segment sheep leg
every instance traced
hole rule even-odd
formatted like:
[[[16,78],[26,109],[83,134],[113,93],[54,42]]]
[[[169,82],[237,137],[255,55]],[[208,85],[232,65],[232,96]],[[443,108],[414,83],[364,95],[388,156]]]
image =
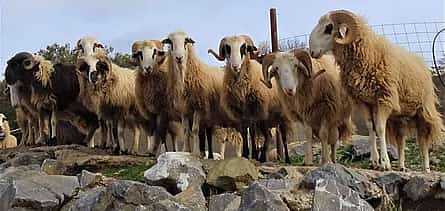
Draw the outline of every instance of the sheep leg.
[[[117,120],[113,120],[111,123],[110,132],[111,130],[111,135],[112,145],[113,153],[116,154],[120,154],[120,147],[118,137],[118,122]]]
[[[225,138],[224,136],[224,139],[222,143],[220,145],[220,149],[221,159],[223,160],[225,159],[225,155],[226,143],[228,142],[228,138],[227,134]],[[241,152],[238,156],[239,149],[238,151],[238,148],[236,148],[237,152],[237,157],[240,157],[241,156]]]
[[[127,152],[125,147],[125,143],[124,138],[125,140],[125,134],[126,122],[124,121],[119,121],[117,131],[118,129],[118,141],[121,154],[122,153],[126,154],[129,152]]]
[[[423,169],[425,173],[430,173],[429,156],[429,149],[427,137],[428,137],[427,132],[428,134],[428,130],[425,125],[427,124],[424,121],[418,124],[419,125],[417,129],[417,142],[419,145],[420,152],[422,157],[423,157]]]
[[[198,134],[199,135],[198,139],[199,137],[199,147],[200,155],[202,158],[206,158],[205,154],[206,138],[206,133],[205,129],[201,129]]]
[[[140,133],[141,129],[139,125],[135,125],[134,128],[134,141],[132,147],[131,154],[136,155],[138,154],[139,150],[139,144],[141,132]]]
[[[358,105],[360,109],[363,113],[362,112],[362,116],[366,123],[366,125],[368,132],[369,137],[368,138],[368,143],[370,147],[370,156],[371,168],[373,169],[377,169],[379,165],[379,153],[377,147],[377,143],[375,130],[375,126],[372,118],[370,109],[367,107]]]
[[[397,144],[399,159],[398,163],[399,165],[400,171],[406,172],[405,161],[405,151],[406,143],[404,135],[397,140]]]
[[[256,126],[252,125],[249,129],[251,145],[251,149],[252,151],[251,155],[252,157],[250,158],[257,160],[259,159],[258,152],[259,151],[257,146],[256,143]]]
[[[105,122],[106,126],[106,131],[107,135],[106,148],[114,149],[114,148],[116,144],[115,139],[115,135],[117,135],[118,134],[113,132],[115,132],[114,130],[115,126],[113,122],[114,121],[108,121],[108,120]]]
[[[277,156],[277,160],[280,161],[283,159],[283,148],[282,139],[283,134],[281,134],[281,132],[279,128],[279,125],[276,129],[276,148]]]
[[[190,147],[189,143],[190,135],[190,122],[189,117],[188,119],[186,115],[183,115],[181,120],[184,137],[183,149],[182,151],[186,152],[190,152]]]
[[[329,150],[330,150],[328,142],[329,142],[328,137],[329,139],[329,131],[325,122],[323,120],[323,122],[320,127],[319,134],[318,138],[319,137],[322,144],[322,155],[321,164],[331,163],[332,162],[330,158]]]
[[[212,133],[213,135],[214,129],[210,127],[208,128],[206,128],[205,131],[207,139],[208,153],[208,159],[212,159],[212,160],[214,159],[213,152],[212,137],[213,139]]]
[[[313,140],[312,133],[312,128],[309,126],[305,124],[303,125],[304,131],[304,137],[305,141],[304,146],[304,165],[308,166],[312,166],[313,164],[313,159],[312,142],[312,138]]]
[[[99,126],[101,138],[100,137],[100,141],[101,139],[99,147],[103,149],[104,148],[106,147],[107,137],[107,127],[105,121],[101,120],[99,120]]]
[[[36,145],[45,145],[49,137],[49,116],[46,111],[42,111],[39,115],[39,136],[37,140],[36,141]]]
[[[192,153],[195,154],[199,153],[199,143],[198,139],[200,128],[201,120],[201,116],[198,112],[194,112],[192,122],[192,129],[191,133],[193,148]]]
[[[279,129],[280,133],[281,133],[282,141],[284,149],[285,162],[288,163],[290,163],[290,159],[288,149],[288,139],[287,141],[288,134],[288,130],[287,125],[282,124],[276,129]]]
[[[330,158],[333,163],[336,163],[336,148],[339,137],[339,131],[337,127],[332,127],[329,132],[328,137],[328,143],[330,146]]]
[[[383,105],[382,105],[380,106],[379,106],[376,113],[375,114],[373,119],[375,120],[376,126],[376,132],[380,142],[380,148],[381,166],[382,170],[391,170],[391,166],[388,153],[387,151],[386,134],[386,126],[387,120],[390,114],[392,109],[389,108]]]
[[[56,111],[52,111],[51,113],[50,120],[51,125],[50,130],[50,144],[52,145],[56,145],[57,141],[56,138],[56,134],[57,122]]]

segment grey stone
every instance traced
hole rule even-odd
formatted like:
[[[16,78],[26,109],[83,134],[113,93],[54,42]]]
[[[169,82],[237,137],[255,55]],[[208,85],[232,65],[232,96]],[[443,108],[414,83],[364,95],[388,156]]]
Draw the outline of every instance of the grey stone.
[[[191,186],[200,186],[204,183],[205,179],[205,174],[203,170],[201,162],[194,156],[189,153],[185,152],[167,152],[162,154],[158,158],[157,163],[152,167],[144,172],[144,177],[147,184],[152,185],[162,186],[166,188],[170,193],[175,194],[184,191]]]
[[[338,183],[334,180],[330,179],[318,179],[315,189],[313,205],[312,210],[315,211],[358,211],[374,211],[373,207],[364,200],[360,198],[359,194],[355,191],[343,185]]]
[[[242,194],[240,206],[240,211],[281,211],[283,210],[288,211],[289,209],[279,196],[275,194],[262,185],[257,182],[255,182],[246,189],[245,189]]]
[[[158,211],[191,211],[193,210],[180,204],[176,202],[171,200],[166,199],[157,202],[152,205],[149,210]]]
[[[50,210],[58,208],[62,204],[66,201],[71,198],[76,194],[79,187],[78,179],[73,176],[47,175],[49,176],[42,176],[30,177],[18,180],[15,181],[16,185],[16,193],[13,204],[14,207],[24,207],[36,209],[41,210]]]
[[[41,171],[42,171],[49,175],[62,175],[65,173],[66,169],[66,167],[60,162],[56,160],[52,159],[45,159],[42,164],[41,167]]]
[[[8,179],[0,179],[0,210],[8,210],[12,204],[14,198],[16,193],[16,189],[13,180],[10,178],[6,178]]]
[[[36,165],[40,166],[43,162],[45,159],[50,158],[50,154],[49,154],[45,152],[22,152],[24,153],[19,153],[15,155],[16,156],[8,160],[0,165],[0,169],[3,168],[14,167],[32,165]]]
[[[8,168],[0,170],[0,178],[12,178],[16,180],[29,177],[40,176],[46,175],[47,174],[41,171],[40,170],[40,165],[29,165],[25,166],[9,167]]]
[[[376,193],[380,193],[381,191],[376,185],[371,182],[364,176],[351,169],[346,168],[339,164],[326,164],[306,174],[301,184],[302,186],[311,189],[315,189],[316,181],[320,179],[331,179],[336,180],[337,183],[347,186],[353,190],[358,192],[361,198],[366,198],[370,199],[376,197]]]
[[[101,182],[103,178],[103,175],[99,173],[94,173],[84,170],[82,170],[82,171],[79,178],[80,183],[80,187],[83,189],[85,188],[92,187],[97,184]]]
[[[256,166],[251,162],[244,158],[240,158],[237,157],[218,161],[209,171],[207,178],[207,183],[213,186],[229,191],[239,190],[244,188],[248,186],[253,180],[257,180],[259,176],[258,170]]]
[[[403,190],[407,196],[409,198],[413,200],[413,201],[417,201],[433,195],[437,190],[439,186],[439,182],[438,179],[430,177],[422,176],[414,176],[409,180],[403,188]]]
[[[105,187],[96,187],[85,192],[81,192],[79,195],[81,196],[77,199],[73,200],[62,208],[61,211],[83,211],[88,210],[105,211],[112,203],[113,202],[111,194],[107,192]]]
[[[176,195],[175,196],[176,201],[189,208],[192,210],[197,211],[202,211],[207,210],[207,205],[206,207],[207,202],[201,190],[201,187],[195,186],[191,186],[184,191]]]
[[[385,190],[385,192],[391,196],[392,198],[399,199],[401,190],[402,190],[403,185],[405,185],[409,178],[403,177],[399,174],[391,172],[387,174],[380,176],[375,179],[376,184],[380,187]]]
[[[209,206],[209,211],[236,211],[239,209],[241,201],[241,197],[235,194],[231,193],[226,193],[218,195],[213,195],[210,197]]]
[[[351,145],[352,143],[352,149],[354,157],[359,158],[368,157],[366,158],[370,157],[370,147],[368,141],[368,136],[354,135],[353,134]],[[388,154],[391,160],[398,160],[399,158],[397,148],[391,145],[387,145],[388,150]],[[379,150],[381,145],[377,143],[377,149]]]
[[[294,189],[295,184],[293,180],[285,179],[260,179],[258,182],[265,187],[270,190],[274,192],[280,193],[283,192],[289,192]]]
[[[136,204],[149,205],[158,201],[166,199],[173,200],[173,196],[164,189],[164,188],[156,186],[149,186],[145,184],[138,182],[122,180],[117,181],[113,182],[107,187],[107,192],[110,192],[114,198],[118,199],[118,200],[128,204]]]

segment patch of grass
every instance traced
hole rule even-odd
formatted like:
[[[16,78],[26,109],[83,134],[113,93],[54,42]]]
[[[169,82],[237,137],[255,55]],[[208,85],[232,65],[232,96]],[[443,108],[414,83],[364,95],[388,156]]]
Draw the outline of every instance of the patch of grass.
[[[144,172],[155,164],[155,161],[151,160],[150,160],[143,164],[138,164],[127,166],[115,167],[105,168],[101,170],[102,174],[108,177],[111,177],[122,180],[130,180],[135,181],[144,182]]]
[[[300,155],[294,155],[289,157],[291,162],[291,165],[300,166],[302,166],[304,163],[304,156]]]
[[[343,165],[350,167],[359,168],[363,168],[365,169],[369,167],[369,159],[356,158],[353,153],[352,145],[341,145],[337,150],[337,162]]]

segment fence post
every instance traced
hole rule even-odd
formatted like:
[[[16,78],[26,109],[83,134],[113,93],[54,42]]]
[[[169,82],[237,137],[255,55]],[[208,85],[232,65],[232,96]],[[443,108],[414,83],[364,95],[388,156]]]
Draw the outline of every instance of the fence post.
[[[272,52],[274,52],[278,51],[278,43],[277,26],[277,21],[276,12],[276,8],[271,8],[270,11],[270,18],[271,36],[271,40]]]

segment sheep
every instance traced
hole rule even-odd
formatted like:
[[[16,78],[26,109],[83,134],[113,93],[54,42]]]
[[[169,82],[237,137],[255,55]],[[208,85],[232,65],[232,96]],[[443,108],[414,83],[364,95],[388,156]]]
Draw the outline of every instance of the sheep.
[[[0,134],[4,133],[3,134],[3,140],[0,141],[0,149],[14,148],[17,147],[17,141],[16,137],[11,134],[9,124],[6,116],[2,113],[0,113]]]
[[[240,119],[246,128],[246,125],[251,127],[251,137],[255,136],[255,127],[258,127],[265,138],[265,142],[260,157],[260,161],[266,161],[267,157],[268,145],[271,139],[270,129],[275,126],[279,126],[280,131],[284,134],[282,137],[285,150],[285,161],[290,163],[287,147],[287,129],[289,122],[281,112],[282,107],[278,95],[276,88],[268,89],[261,81],[261,66],[257,61],[252,59],[254,57],[257,50],[251,38],[245,34],[225,37],[221,40],[219,46],[219,54],[210,49],[208,52],[212,54],[220,61],[226,60],[224,79],[224,90],[221,99],[221,103],[225,111],[231,119]],[[244,128],[243,137],[243,156],[248,158],[249,150],[247,140],[247,136]],[[251,138],[252,156],[252,157],[257,158],[255,138]]]
[[[114,153],[122,152],[126,152],[124,141],[124,129],[127,124],[133,128],[135,133],[133,145],[131,152],[137,154],[139,150],[140,125],[147,125],[144,129],[152,127],[140,116],[136,106],[135,83],[136,73],[130,69],[121,67],[113,63],[107,56],[100,54],[95,54],[79,58],[77,64],[78,70],[83,74],[82,78],[88,76],[88,83],[87,87],[91,95],[95,97],[93,110],[96,111],[99,118],[112,123],[112,135],[113,140],[118,140],[113,147]],[[149,134],[153,133],[147,129]]]
[[[441,118],[441,114],[437,111],[436,105],[438,101],[430,71],[421,58],[390,42],[382,36],[376,34],[367,24],[363,18],[345,10],[337,10],[329,12],[321,18],[311,33],[309,43],[312,57],[317,58],[331,50],[341,70],[340,75],[342,85],[356,103],[363,107],[363,112],[370,132],[371,156],[371,162],[373,166],[377,166],[379,159],[376,146],[375,132],[380,141],[380,167],[384,170],[391,169],[386,143],[386,127],[388,121],[397,121],[408,118],[408,122],[413,121],[417,130],[417,139],[423,159],[423,168],[425,172],[430,172],[429,161],[429,145],[442,141],[444,128]],[[400,166],[404,171],[404,165],[400,162]],[[406,130],[405,126],[399,130]]]
[[[35,137],[38,131],[38,113],[35,107],[32,106],[30,101],[31,95],[31,87],[25,86],[20,82],[15,83],[17,84],[12,85],[8,85],[8,89],[10,96],[10,102],[12,107],[15,108],[16,113],[16,117],[17,123],[21,130],[22,134],[21,138],[20,145],[33,145],[35,142]]]
[[[322,164],[336,162],[336,144],[338,139],[347,142],[352,138],[353,129],[351,115],[352,105],[352,101],[348,95],[341,86],[339,78],[339,73],[332,57],[324,56],[317,60],[311,58],[308,51],[303,49],[294,49],[289,51],[283,52],[270,53],[263,58],[263,75],[265,83],[269,88],[272,88],[271,78],[276,78],[276,84],[279,88],[279,97],[284,108],[283,110],[287,117],[292,120],[301,121],[309,130],[314,132],[322,144]],[[312,150],[305,149],[305,153],[308,157],[307,161],[311,164]],[[312,137],[306,137],[310,145]]]
[[[166,143],[166,132],[168,131],[171,137],[173,144],[173,152],[178,149],[176,138],[181,134],[177,126],[180,121],[180,116],[173,116],[167,111],[168,102],[165,96],[168,95],[167,90],[167,76],[168,72],[166,58],[166,53],[163,49],[163,44],[158,40],[144,40],[134,42],[132,46],[132,58],[136,66],[138,66],[138,70],[135,81],[136,103],[138,109],[142,116],[151,121],[155,121],[156,126],[156,137],[162,138],[162,143]],[[154,148],[158,153],[159,142],[157,139]],[[150,147],[152,143],[148,142],[148,147]]]
[[[36,141],[36,144],[40,145],[55,139],[55,131],[57,119],[69,121],[88,134],[84,140],[88,142],[97,127],[97,118],[94,114],[87,112],[85,108],[78,102],[79,86],[75,66],[71,65],[57,64],[53,65],[50,61],[45,60],[39,56],[35,56],[27,52],[18,53],[8,61],[5,74],[8,85],[13,85],[19,82],[27,87],[31,87],[31,93],[30,102],[37,111],[39,122],[39,137]],[[72,119],[73,115],[78,119]],[[51,140],[48,140],[51,134]],[[50,119],[52,128],[50,127]]]
[[[199,137],[200,152],[203,157],[205,153],[205,140],[207,137],[209,159],[213,157],[212,146],[212,135],[216,126],[238,128],[238,122],[230,120],[220,105],[220,99],[222,90],[223,72],[222,68],[216,67],[211,67],[205,64],[198,59],[192,47],[194,40],[184,32],[177,31],[169,34],[167,38],[162,41],[163,44],[169,44],[170,46],[168,53],[168,79],[167,88],[170,113],[181,116],[182,125],[185,133],[185,141],[183,151],[191,151],[194,153],[198,151],[197,147],[196,138]]]

